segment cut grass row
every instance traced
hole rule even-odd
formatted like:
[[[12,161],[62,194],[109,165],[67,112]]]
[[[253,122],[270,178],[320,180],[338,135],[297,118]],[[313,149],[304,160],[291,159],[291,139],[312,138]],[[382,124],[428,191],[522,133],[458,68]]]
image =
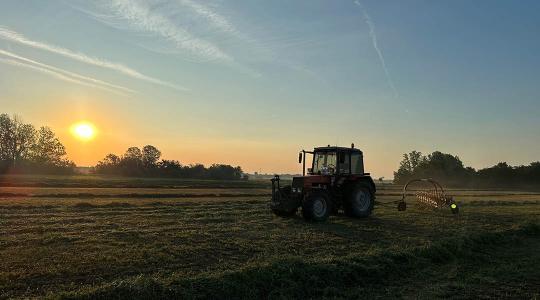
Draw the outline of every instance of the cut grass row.
[[[93,175],[88,175],[58,176],[52,175],[48,176],[40,175],[0,175],[0,187],[48,187],[71,188],[168,188],[172,189],[177,188],[233,188],[237,189],[248,188],[267,187],[270,181],[266,180],[262,181],[252,180],[248,181],[236,180],[211,180],[193,179],[171,178],[144,178],[124,177]]]
[[[329,222],[322,224],[305,223],[300,217],[284,219],[273,216],[267,208],[267,197],[238,198],[150,199],[56,199],[7,199],[0,202],[0,255],[4,261],[0,268],[0,297],[40,297],[46,295],[55,297],[67,291],[76,291],[85,297],[94,295],[92,291],[106,289],[109,283],[130,282],[139,276],[144,281],[154,277],[161,288],[167,290],[172,279],[221,278],[231,270],[258,269],[281,263],[285,258],[311,265],[325,264],[329,261],[341,259],[350,255],[376,255],[381,252],[393,253],[428,246],[446,237],[467,236],[471,234],[505,231],[519,223],[538,219],[537,204],[526,204],[510,206],[478,206],[463,211],[459,218],[410,209],[405,213],[396,212],[395,207],[377,207],[373,217],[363,220],[354,220],[340,216],[332,217]],[[382,196],[379,201],[388,201]]]
[[[311,264],[301,259],[282,260],[263,267],[247,268],[214,276],[203,275],[192,278],[163,278],[148,276],[139,276],[94,287],[48,296],[52,298],[67,299],[163,299],[167,298],[196,299],[211,299],[217,297],[229,299],[261,299],[352,298],[396,298],[405,297],[430,299],[434,297],[457,298],[479,298],[492,297],[531,298],[540,295],[540,270],[536,267],[540,260],[540,226],[536,223],[528,223],[515,229],[499,232],[477,233],[443,239],[424,247],[391,252],[382,251],[369,255],[352,254],[342,258],[323,260]],[[496,283],[491,276],[501,277],[506,280],[503,286]],[[487,266],[481,262],[501,263],[499,269]],[[444,273],[451,268],[453,273]]]

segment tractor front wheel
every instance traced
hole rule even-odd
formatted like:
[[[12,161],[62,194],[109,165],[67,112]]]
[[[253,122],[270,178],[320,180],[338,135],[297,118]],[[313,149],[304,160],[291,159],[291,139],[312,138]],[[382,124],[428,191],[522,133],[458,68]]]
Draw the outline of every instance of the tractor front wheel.
[[[327,194],[322,192],[314,192],[309,195],[305,200],[302,205],[302,212],[303,216],[306,220],[320,222],[327,220],[330,214],[331,210],[331,203]]]
[[[352,217],[358,218],[367,217],[371,214],[374,204],[374,199],[372,194],[368,188],[362,185],[355,185],[351,190],[344,204],[344,210],[346,215]]]

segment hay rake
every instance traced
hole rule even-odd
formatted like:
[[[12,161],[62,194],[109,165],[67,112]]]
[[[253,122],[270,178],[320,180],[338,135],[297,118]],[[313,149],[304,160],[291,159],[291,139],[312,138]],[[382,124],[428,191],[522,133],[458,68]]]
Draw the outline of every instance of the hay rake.
[[[414,194],[418,202],[422,207],[434,209],[441,209],[448,206],[453,214],[457,214],[459,211],[458,205],[454,202],[453,197],[445,195],[444,189],[439,183],[432,179],[414,179],[407,182],[404,187],[402,197],[398,204],[398,211],[405,211],[407,206],[405,200],[406,200],[408,188],[414,183],[422,182],[431,184],[431,188],[428,189],[418,190]]]

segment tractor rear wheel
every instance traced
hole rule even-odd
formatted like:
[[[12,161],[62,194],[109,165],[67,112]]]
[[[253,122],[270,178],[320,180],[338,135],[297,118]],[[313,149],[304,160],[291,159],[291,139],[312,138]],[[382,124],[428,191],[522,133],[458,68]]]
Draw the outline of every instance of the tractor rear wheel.
[[[327,194],[323,192],[314,192],[309,195],[305,200],[302,205],[302,212],[303,216],[306,220],[320,222],[325,221],[329,217],[331,210],[331,203],[329,198]]]
[[[347,199],[344,204],[344,210],[346,215],[350,217],[360,218],[367,217],[371,214],[374,204],[374,199],[372,194],[366,186],[358,184],[354,186],[350,191]]]

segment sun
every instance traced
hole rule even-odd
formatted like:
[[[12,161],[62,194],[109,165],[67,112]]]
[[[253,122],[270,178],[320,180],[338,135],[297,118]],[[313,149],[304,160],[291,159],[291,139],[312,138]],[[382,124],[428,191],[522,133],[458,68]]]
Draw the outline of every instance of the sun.
[[[71,129],[71,133],[77,138],[83,141],[87,141],[91,140],[95,137],[96,133],[96,129],[95,129],[94,125],[88,122],[80,122],[73,125],[72,125]]]

